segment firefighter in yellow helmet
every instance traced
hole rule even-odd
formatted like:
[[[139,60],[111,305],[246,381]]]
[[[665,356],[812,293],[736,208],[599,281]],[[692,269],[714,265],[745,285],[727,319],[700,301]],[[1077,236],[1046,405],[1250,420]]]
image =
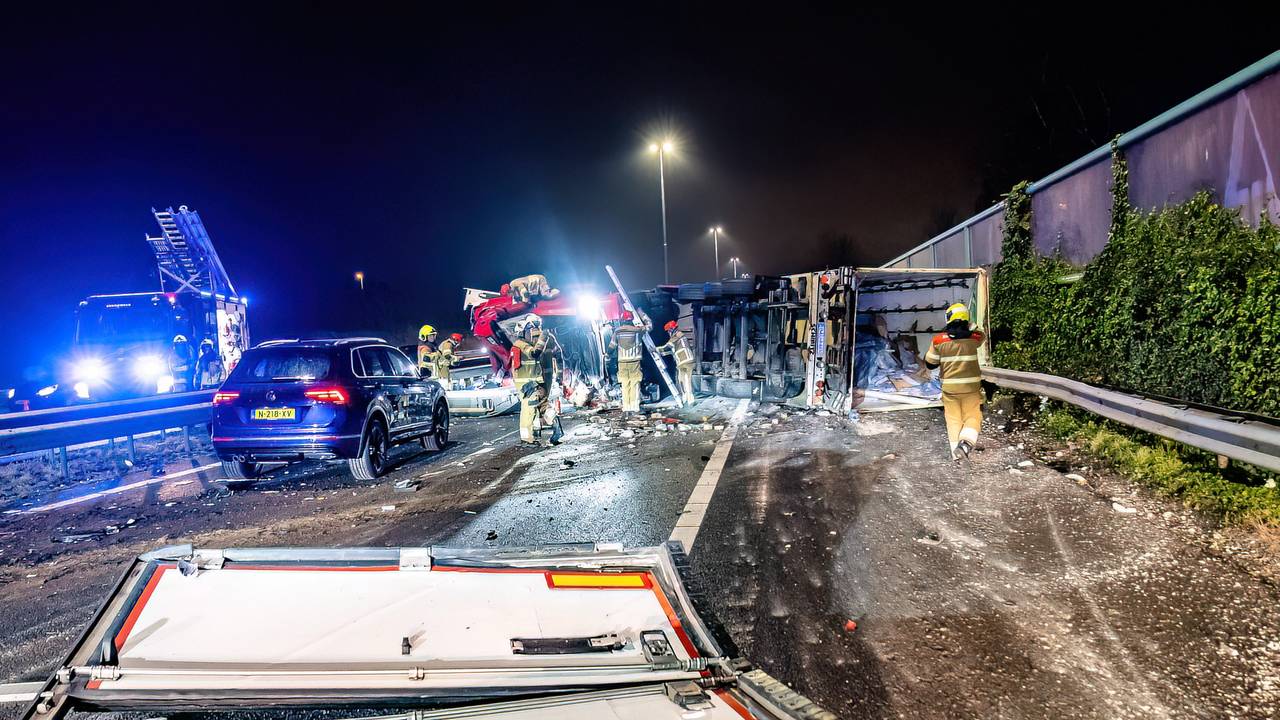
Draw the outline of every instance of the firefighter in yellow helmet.
[[[622,387],[622,407],[624,415],[640,413],[640,384],[642,379],[641,360],[643,352],[643,343],[642,334],[648,332],[650,328],[647,322],[638,325],[630,311],[623,311],[619,325],[613,331],[609,347],[617,352],[618,379]]]
[[[677,369],[677,380],[683,400],[687,405],[695,401],[692,385],[692,376],[695,363],[695,358],[691,339],[682,331],[678,329],[678,323],[673,320],[665,323],[664,328],[669,334],[669,341],[656,349],[661,353],[673,355]]]
[[[419,342],[417,350],[417,362],[420,373],[424,377],[430,377],[435,366],[438,349],[436,343],[437,332],[435,328],[427,323],[420,328],[418,336]]]
[[[511,364],[515,389],[521,401],[519,421],[520,441],[526,444],[535,444],[542,407],[547,397],[544,381],[542,358],[547,345],[547,336],[541,332],[541,319],[536,315],[530,314],[516,323],[517,338],[513,344]]]
[[[983,333],[971,327],[968,309],[963,303],[954,303],[946,309],[946,330],[935,335],[924,359],[928,368],[939,368],[944,413],[953,459],[968,459],[976,444],[982,420],[981,370],[978,361],[978,351],[985,339]]]
[[[458,333],[454,333],[439,344],[434,359],[434,377],[444,383],[447,390],[450,380],[451,369],[457,362],[455,352],[464,337]]]

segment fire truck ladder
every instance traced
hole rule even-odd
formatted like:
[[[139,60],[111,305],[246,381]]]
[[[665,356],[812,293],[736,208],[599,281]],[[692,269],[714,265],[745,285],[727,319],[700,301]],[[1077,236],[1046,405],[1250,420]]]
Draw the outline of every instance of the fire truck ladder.
[[[162,211],[151,209],[162,232],[158,237],[147,235],[146,239],[156,258],[163,292],[199,292],[234,297],[235,291],[197,212],[184,205],[174,211],[172,207]]]

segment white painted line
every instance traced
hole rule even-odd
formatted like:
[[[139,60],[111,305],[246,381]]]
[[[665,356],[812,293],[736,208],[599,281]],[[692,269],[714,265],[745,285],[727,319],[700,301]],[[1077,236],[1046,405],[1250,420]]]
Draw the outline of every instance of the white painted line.
[[[741,399],[726,427],[678,519],[669,540],[681,541],[687,554],[691,554],[699,531],[737,434],[739,424],[745,416],[749,400]]]
[[[43,512],[83,503],[106,496],[120,493],[154,484],[161,483],[188,475],[199,473],[219,467],[221,463],[212,463],[207,465],[143,480],[74,498],[64,500],[38,507],[22,510],[24,514]]]
[[[0,703],[7,703],[30,702],[34,700],[36,696],[43,688],[46,683],[40,682],[29,682],[27,683],[11,683],[0,685]]]

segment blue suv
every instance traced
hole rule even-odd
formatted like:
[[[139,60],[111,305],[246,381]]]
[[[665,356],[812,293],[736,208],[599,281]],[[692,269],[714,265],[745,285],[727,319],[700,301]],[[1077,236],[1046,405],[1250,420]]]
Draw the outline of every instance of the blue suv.
[[[421,378],[413,362],[396,348],[377,338],[268,341],[246,352],[213,399],[212,441],[227,479],[256,478],[262,463],[346,459],[354,478],[372,481],[386,470],[390,446],[417,440],[428,450],[443,451],[448,441],[450,415],[443,386],[437,381]]]

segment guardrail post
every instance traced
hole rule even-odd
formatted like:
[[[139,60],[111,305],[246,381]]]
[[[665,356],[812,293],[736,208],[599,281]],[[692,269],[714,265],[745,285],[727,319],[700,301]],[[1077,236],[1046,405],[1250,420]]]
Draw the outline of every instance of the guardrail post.
[[[127,435],[127,450],[129,461],[136,464],[136,455],[135,444],[133,435]]]
[[[182,428],[186,449],[188,456],[192,455],[193,453],[190,430],[189,426],[184,425]]]
[[[108,446],[109,458],[114,460],[116,453],[116,445],[115,438],[108,438]]]
[[[61,471],[63,479],[69,479],[69,468],[67,454],[67,449],[66,446],[59,448]]]

